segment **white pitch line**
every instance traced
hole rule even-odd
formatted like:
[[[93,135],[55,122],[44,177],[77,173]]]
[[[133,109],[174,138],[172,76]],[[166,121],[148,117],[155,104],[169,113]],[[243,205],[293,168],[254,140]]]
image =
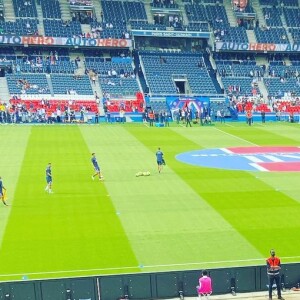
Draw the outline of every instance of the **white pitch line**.
[[[256,163],[250,163],[250,165],[258,170],[262,171],[263,172],[267,172],[270,171],[261,166]]]
[[[230,136],[243,141],[253,145],[256,146],[260,146],[256,144],[246,140],[242,138],[236,136],[232,134],[226,132],[218,128],[214,127],[214,129],[219,131]]]
[[[149,128],[149,125],[145,122],[143,122],[143,126],[144,125]]]
[[[283,160],[279,159],[281,158],[276,157],[273,155],[264,155],[264,157],[272,161],[273,162],[283,162]]]
[[[33,275],[52,274],[74,273],[78,273],[96,271],[105,271],[122,270],[126,270],[144,268],[150,268],[169,267],[188,266],[201,265],[205,264],[206,265],[211,264],[230,263],[247,262],[264,261],[264,258],[255,258],[251,259],[230,260],[216,261],[210,261],[198,262],[184,263],[172,264],[150,265],[143,265],[143,267],[139,266],[124,267],[104,268],[89,269],[71,270],[57,271],[39,272],[27,273],[5,274],[0,274],[0,277],[15,276]],[[300,256],[292,256],[290,257],[281,257],[281,261],[288,259],[299,259],[300,257]]]
[[[279,155],[287,158],[292,158],[299,159],[300,158],[299,155],[293,155],[286,154],[282,155]]]
[[[220,150],[228,154],[232,154],[234,153],[230,150],[226,148],[220,148]]]
[[[244,157],[251,161],[255,163],[260,163],[265,162],[257,157],[250,155],[245,155]]]

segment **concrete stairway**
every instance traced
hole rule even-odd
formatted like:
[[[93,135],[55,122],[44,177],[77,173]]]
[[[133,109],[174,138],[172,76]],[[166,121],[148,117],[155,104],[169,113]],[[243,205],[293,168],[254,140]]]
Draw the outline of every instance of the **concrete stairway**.
[[[257,43],[256,37],[254,31],[255,30],[246,30],[247,35],[249,43]]]
[[[0,77],[0,97],[1,101],[8,102],[10,99],[10,95],[8,87],[7,81],[5,77]]]
[[[84,61],[85,59],[83,54],[79,52],[70,52],[70,60],[73,61],[78,57],[80,58],[80,62],[78,62],[78,67],[75,71],[74,74],[77,75],[84,75],[85,73],[85,65]],[[103,97],[103,93],[99,83],[97,79],[95,85],[94,83],[93,85],[91,81],[91,85],[94,95],[95,93],[96,92],[99,97],[99,99],[102,99]],[[101,116],[104,115],[103,104],[100,100],[99,107],[99,111]]]
[[[14,21],[16,20],[16,16],[15,14],[12,0],[8,1],[10,0],[4,0],[3,3],[4,9],[4,13],[5,11],[4,16],[6,21]]]
[[[227,16],[230,26],[235,27],[237,26],[237,21],[236,17],[232,8],[232,4],[231,0],[224,0],[224,5],[226,12]]]
[[[55,96],[54,95],[53,87],[51,79],[50,74],[46,74],[46,78],[47,82],[51,95],[51,96]]]
[[[265,18],[264,17],[263,12],[259,3],[259,0],[252,0],[252,6],[254,10],[256,13],[257,18],[259,22],[259,25],[262,26],[266,26]]]
[[[98,81],[97,79],[95,84],[91,84],[93,92],[94,92],[94,96],[96,92],[97,94],[98,95],[100,100],[99,104],[99,114],[100,116],[104,116],[105,115],[103,105],[103,101],[102,103],[101,99],[103,99],[103,93],[99,83],[99,79]]]
[[[266,57],[264,56],[259,55],[261,56],[256,56],[256,64],[259,65],[265,65],[267,68],[269,65],[269,64]]]
[[[268,92],[265,85],[263,81],[258,81],[257,84],[258,82],[258,87],[259,89],[261,94],[263,95],[264,103],[267,103],[268,97]]]
[[[88,24],[81,24],[81,27],[82,33],[91,33],[91,26]]]
[[[68,0],[60,0],[59,3],[60,3],[60,7],[62,18],[62,20],[66,21],[67,20],[71,20],[71,16],[70,5]]]
[[[218,74],[217,73],[216,79],[218,83],[222,90],[223,88],[224,90],[224,84],[223,84],[221,76]]]
[[[78,56],[80,58],[80,62],[78,62],[78,67],[75,71],[75,74],[78,75],[83,75],[85,74],[85,70],[84,57],[82,53],[78,52],[70,52],[69,57],[70,57],[70,61],[73,61],[73,63]]]
[[[98,1],[93,1],[95,16],[96,14],[97,20],[98,22],[102,22],[101,17],[102,6],[100,0],[96,0]]]
[[[186,13],[185,6],[182,0],[179,0],[175,2],[177,3],[182,14],[183,21],[183,25],[188,25],[189,21],[188,23],[188,18]]]
[[[43,22],[43,16],[42,9],[40,4],[36,3],[36,5],[38,17],[39,22],[38,27],[38,33],[43,36],[45,35],[44,25]]]
[[[152,13],[150,3],[152,3],[152,1],[145,1],[145,3],[144,4],[147,17],[148,22],[151,24],[155,23],[154,22],[153,14]]]
[[[263,81],[263,77],[261,81],[258,81],[258,86],[260,91],[263,96],[264,102],[267,103],[268,96],[268,92],[266,87]],[[265,65],[267,70],[268,70],[269,64],[266,57],[261,55],[260,56],[256,56],[255,61],[256,59],[256,64],[260,66]],[[267,76],[267,72],[264,76],[266,77]]]
[[[286,20],[283,14],[280,16],[284,29],[285,28],[287,28],[288,27],[286,21]],[[293,38],[291,32],[290,34],[289,30],[286,30],[287,36],[288,39],[291,44],[293,42]]]

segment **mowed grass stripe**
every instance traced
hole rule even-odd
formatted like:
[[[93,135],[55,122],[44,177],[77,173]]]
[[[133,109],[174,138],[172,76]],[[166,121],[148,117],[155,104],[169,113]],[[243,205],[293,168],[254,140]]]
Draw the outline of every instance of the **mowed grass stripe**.
[[[233,135],[239,138],[247,140],[249,142],[262,146],[269,145],[267,146],[284,145],[288,145],[290,146],[299,145],[299,138],[297,142],[293,137],[289,137],[289,134],[287,134],[290,130],[294,131],[297,125],[298,124],[294,124],[294,127],[291,128],[283,124],[270,124],[263,126],[250,126],[243,123],[236,123],[235,127],[217,127],[225,132]]]
[[[276,133],[276,135],[283,137],[283,139],[289,138],[293,141],[295,141],[297,146],[300,146],[300,134],[299,136],[300,130],[300,124],[298,123],[271,123],[267,123],[266,125],[261,128],[261,130],[272,133],[272,134]]]
[[[7,196],[8,198],[6,202],[11,205],[13,204],[14,192],[14,188],[19,177],[20,168],[22,164],[25,151],[29,135],[31,130],[30,127],[23,127],[18,130],[15,129],[15,126],[1,126],[0,131],[0,172],[0,176],[2,177],[4,186],[7,188]],[[5,229],[9,216],[12,207],[6,207],[0,203],[0,246],[2,241],[2,240]]]
[[[100,181],[91,181],[92,167],[90,160],[90,153],[77,126],[32,127],[15,195],[14,203],[3,241],[3,245],[0,253],[1,265],[1,274],[29,274],[29,278],[35,278],[97,274],[101,272],[94,269],[117,268],[136,266],[136,261],[105,187]],[[53,195],[45,194],[45,168],[48,162],[52,162],[53,168]],[[88,270],[85,272],[77,272],[73,270]],[[12,277],[0,276],[2,280]],[[112,273],[113,271],[107,271],[103,270],[102,273]],[[54,272],[48,275],[43,272]],[[40,273],[33,276],[32,273]]]
[[[285,256],[297,256],[297,252],[299,247],[299,243],[295,236],[299,230],[300,225],[299,216],[300,211],[299,196],[295,198],[292,197],[299,188],[295,187],[295,183],[299,181],[300,174],[296,172],[292,173],[275,173],[245,172],[208,169],[204,169],[203,176],[199,177],[199,181],[190,183],[211,205],[258,249],[262,253],[266,253],[269,248],[276,247]],[[266,145],[283,145],[292,146],[299,145],[299,136],[296,140],[290,137],[296,137],[294,132],[298,128],[286,126],[276,126],[273,132],[262,127],[253,128],[242,124],[235,127],[225,127],[221,128],[232,136],[225,135],[222,137],[219,133],[216,137],[218,147],[228,147],[228,139],[231,140],[236,133],[238,142],[251,140],[252,143]],[[199,148],[206,148],[211,145],[211,138],[206,129],[206,134],[202,134],[202,138],[198,139],[196,135],[191,136],[190,132],[178,130],[184,137],[187,135],[189,139],[199,143]],[[232,145],[236,146],[234,140]],[[283,135],[286,131],[286,137]]]
[[[191,150],[197,150],[203,148],[224,148],[229,147],[254,146],[252,142],[247,140],[243,138],[227,132],[227,126],[218,124],[215,126],[196,126],[191,128],[181,127],[173,127],[172,130],[178,134],[182,135],[182,136],[196,144],[196,148],[190,149]],[[223,136],[226,135],[226,137]]]
[[[256,257],[252,247],[255,247],[262,257],[267,254],[270,247],[276,247],[284,256],[294,256],[299,246],[299,242],[294,238],[299,227],[299,206],[294,200],[279,192],[274,191],[273,187],[270,186],[253,177],[253,175],[247,172],[232,171],[220,170],[190,166],[177,161],[174,156],[182,151],[185,151],[202,148],[201,142],[205,140],[204,134],[199,140],[199,145],[192,145],[186,141],[184,133],[188,132],[189,138],[191,133],[189,128],[185,131],[179,128],[181,138],[175,135],[165,134],[162,129],[160,138],[155,131],[149,132],[147,136],[139,135],[140,140],[151,149],[153,144],[160,144],[167,154],[169,166],[184,180],[190,185],[199,196],[204,199],[238,232],[249,242],[249,249],[246,249],[244,253],[250,258]],[[229,248],[232,252],[232,260],[237,254],[236,248],[241,246],[219,233],[220,243],[220,247],[213,251],[216,257],[221,256],[225,249]],[[254,143],[259,143],[253,137],[259,134],[258,129],[251,133],[248,128],[247,134],[243,134],[239,133],[238,137],[247,141],[247,137],[251,136]],[[225,134],[222,136],[218,135],[217,141],[218,147],[222,146],[221,139],[223,139],[223,144],[229,147],[227,139],[232,139],[232,137]],[[202,128],[192,128],[196,139],[201,133]],[[284,218],[276,223],[275,219],[279,212],[279,210]],[[284,239],[282,235],[285,228],[291,228],[290,232],[286,233]],[[233,134],[236,132],[230,127],[226,130]],[[184,149],[177,145],[182,143],[185,145]],[[291,214],[291,224],[287,216]],[[270,139],[275,141],[275,137],[270,136]],[[285,142],[291,141],[288,138]],[[269,233],[274,230],[274,234]],[[288,241],[289,246],[285,246]],[[268,135],[263,136],[267,139]],[[211,145],[211,136],[209,140]],[[251,206],[246,206],[246,203]]]
[[[102,128],[89,129],[83,128],[87,144],[91,144],[93,149],[97,146],[94,141],[93,136],[100,136],[103,141],[97,148],[104,174],[106,178],[105,183],[113,201],[136,255],[146,271],[194,268],[208,266],[207,262],[212,262],[211,265],[223,265],[227,263],[213,263],[217,261],[244,259],[249,259],[249,253],[256,258],[261,255],[213,209],[186,183],[189,174],[193,178],[198,168],[193,167],[187,168],[181,164],[181,171],[187,176],[182,178],[172,170],[174,164],[178,163],[171,154],[176,148],[178,152],[197,147],[197,145],[168,129],[149,128],[128,126],[124,127],[102,126]],[[159,145],[166,154],[167,166],[160,176],[157,171],[155,153]],[[150,177],[135,178],[135,172],[148,170],[152,173]],[[236,244],[242,251],[233,254]],[[223,240],[231,240],[230,244],[223,245]],[[90,130],[95,132],[89,137]]]
[[[263,172],[259,173],[255,172],[256,173],[252,173],[253,176],[271,186],[277,191],[279,191],[284,194],[300,203],[300,172],[287,172],[283,173],[277,172]],[[272,137],[273,145],[278,146],[276,145],[299,146],[300,144],[300,127],[298,123],[267,123],[260,127],[257,133],[258,137],[263,134],[265,138],[264,142],[270,140],[270,136],[275,134],[276,138]],[[238,130],[242,133],[243,130],[247,131],[252,130],[248,127]],[[284,176],[284,180],[282,179]]]

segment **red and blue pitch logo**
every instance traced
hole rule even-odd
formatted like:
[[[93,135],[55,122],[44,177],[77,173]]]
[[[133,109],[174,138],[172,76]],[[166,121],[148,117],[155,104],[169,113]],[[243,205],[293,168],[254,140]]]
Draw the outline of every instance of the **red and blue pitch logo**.
[[[176,156],[178,160],[188,164],[196,165],[204,167],[233,170],[253,171],[272,172],[300,172],[300,147],[281,147],[277,146],[273,147],[264,147],[254,146],[252,147],[241,147],[219,148],[199,150],[183,153]]]

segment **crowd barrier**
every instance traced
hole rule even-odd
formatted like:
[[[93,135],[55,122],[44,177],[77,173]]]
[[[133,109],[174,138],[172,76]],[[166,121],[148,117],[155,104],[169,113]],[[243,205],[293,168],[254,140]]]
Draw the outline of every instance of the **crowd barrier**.
[[[196,287],[202,270],[194,270],[151,273],[146,273],[113,275],[86,277],[42,280],[26,280],[0,283],[0,299],[13,300],[104,300],[129,299],[143,299],[182,298],[192,296],[196,296]],[[248,267],[218,268],[208,270],[213,282],[213,294],[244,293],[251,292],[266,291],[267,296],[267,281],[266,266],[250,266]],[[282,287],[286,289],[299,286],[300,278],[300,263],[282,264]]]

